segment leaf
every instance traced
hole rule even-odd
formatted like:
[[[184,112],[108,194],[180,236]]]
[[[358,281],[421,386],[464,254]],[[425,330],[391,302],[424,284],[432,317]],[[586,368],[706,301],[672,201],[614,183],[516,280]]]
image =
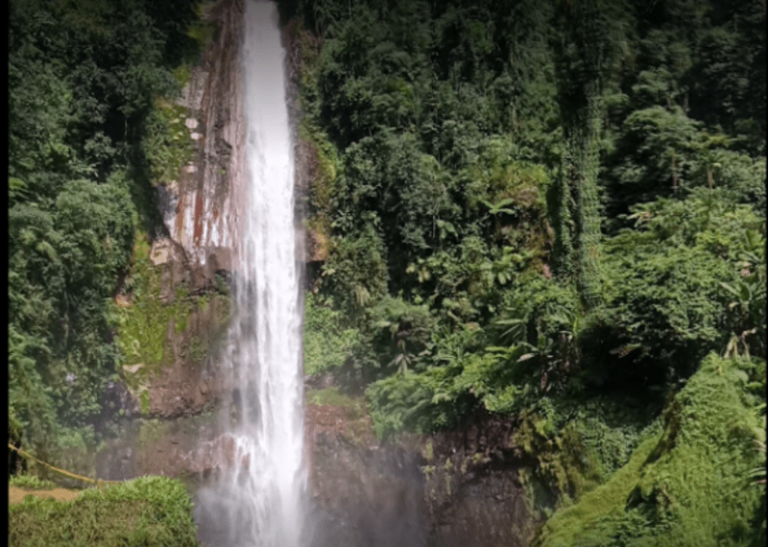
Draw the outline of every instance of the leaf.
[[[432,397],[431,402],[431,404],[437,404],[444,401],[448,401],[450,400],[450,396],[449,394],[444,392],[439,392],[441,393],[437,393]]]
[[[501,353],[506,354],[514,351],[518,348],[514,345],[509,347],[497,346],[487,346],[485,349],[486,352],[493,353]]]
[[[55,250],[51,244],[46,241],[41,241],[36,245],[36,249],[39,253],[43,254],[49,258],[52,262],[56,262],[58,260],[58,256]]]
[[[728,284],[721,282],[720,285],[731,293],[738,298],[739,297],[740,297],[739,291],[738,291],[734,288]]]
[[[517,362],[523,362],[532,358],[536,356],[538,354],[533,353],[523,354],[520,358],[518,358]]]
[[[740,295],[739,296],[741,297],[742,301],[746,302],[750,300],[751,298],[751,292],[750,287],[746,284],[740,281],[739,284],[740,291]]]

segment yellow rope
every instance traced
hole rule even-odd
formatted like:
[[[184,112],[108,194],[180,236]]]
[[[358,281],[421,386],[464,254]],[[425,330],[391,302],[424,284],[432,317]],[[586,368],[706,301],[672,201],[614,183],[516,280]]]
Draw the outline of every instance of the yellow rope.
[[[98,486],[104,484],[119,484],[121,481],[112,481],[93,479],[77,475],[73,473],[55,467],[40,460],[23,450],[16,447],[9,443],[9,447],[24,457],[29,458],[59,473],[72,478],[92,483]]]

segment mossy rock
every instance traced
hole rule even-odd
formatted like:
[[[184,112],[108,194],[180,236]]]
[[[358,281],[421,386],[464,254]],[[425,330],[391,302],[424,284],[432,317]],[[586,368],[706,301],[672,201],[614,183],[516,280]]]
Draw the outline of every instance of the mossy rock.
[[[754,485],[749,472],[764,462],[755,446],[755,431],[761,426],[755,409],[760,402],[746,391],[748,377],[741,361],[725,360],[713,354],[703,361],[699,370],[668,406],[663,417],[663,431],[643,441],[627,464],[606,483],[585,495],[575,505],[559,510],[541,528],[533,544],[537,547],[614,546],[652,547],[671,546],[751,546],[765,543],[764,514],[765,490]]]
[[[130,275],[130,303],[118,308],[118,343],[122,356],[122,374],[127,386],[139,399],[144,413],[148,412],[148,394],[142,398],[142,393],[163,368],[173,364],[179,356],[174,353],[173,337],[180,341],[176,348],[177,352],[187,355],[186,363],[196,366],[208,357],[222,330],[228,323],[231,305],[229,295],[216,293],[212,294],[192,295],[184,283],[175,286],[175,299],[165,304],[161,298],[161,267],[153,266],[149,258],[150,248],[147,235],[139,232],[136,238]],[[193,328],[194,317],[210,312],[211,306],[215,306],[210,328]]]

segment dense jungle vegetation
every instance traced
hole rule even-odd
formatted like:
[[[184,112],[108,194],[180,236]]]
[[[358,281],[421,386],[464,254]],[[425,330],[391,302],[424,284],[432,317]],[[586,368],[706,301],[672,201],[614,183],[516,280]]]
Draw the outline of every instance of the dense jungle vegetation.
[[[140,276],[130,274],[147,254],[148,239],[159,234],[160,224],[153,184],[159,171],[179,169],[187,151],[171,125],[169,102],[178,96],[209,32],[192,1],[96,0],[12,0],[8,5],[9,31],[8,316],[9,443],[25,448],[44,461],[84,475],[93,475],[88,458],[105,432],[96,427],[104,413],[105,389],[122,378],[119,373],[128,353],[118,334],[118,324],[130,318],[131,311],[118,308],[114,299],[120,287],[131,284],[139,306],[151,305],[139,294],[146,284]],[[138,479],[105,489],[92,489],[67,502],[29,496],[9,509],[9,542],[13,545],[198,545],[190,498],[182,482],[159,477]],[[9,474],[35,464],[22,462],[9,449]],[[41,483],[31,477],[28,486],[38,490]]]
[[[539,463],[527,480],[536,511],[549,518],[536,537],[536,545],[764,545],[766,490],[751,485],[765,478],[766,241],[766,7],[760,0],[594,0],[508,1],[280,0],[283,22],[293,21],[301,46],[299,137],[312,146],[314,175],[307,224],[320,260],[311,264],[305,314],[305,372],[333,374],[350,391],[365,392],[379,437],[451,428],[478,411],[500,414],[519,421],[518,445]],[[12,0],[9,5],[9,337],[9,436],[48,462],[65,462],[68,453],[96,446],[104,391],[128,357],[116,329],[122,315],[113,298],[159,226],[152,180],[183,165],[185,145],[172,129],[174,114],[166,103],[178,95],[211,29],[199,24],[192,0]],[[557,503],[546,502],[541,486],[557,494]]]
[[[321,257],[312,273],[305,314],[305,368],[311,373],[330,371],[350,389],[365,390],[379,437],[461,426],[462,420],[481,410],[519,419],[518,446],[540,461],[529,484],[547,483],[560,497],[542,513],[562,508],[535,540],[542,545],[715,545],[745,545],[765,537],[764,491],[748,487],[752,468],[764,476],[765,358],[766,9],[763,3],[710,0],[393,2],[283,1],[283,17],[300,19],[302,137],[313,144],[317,176],[309,197],[311,237]]]
[[[152,181],[158,170],[181,167],[180,156],[162,100],[177,98],[189,72],[187,64],[197,62],[203,39],[194,1],[186,0],[166,2],[93,0],[11,1],[9,7],[9,185],[8,284],[9,310],[9,438],[21,442],[45,461],[66,464],[66,454],[94,448],[99,436],[93,425],[101,414],[104,391],[109,383],[116,381],[125,352],[115,332],[121,313],[113,300],[131,267],[134,249],[156,234],[160,225]]]

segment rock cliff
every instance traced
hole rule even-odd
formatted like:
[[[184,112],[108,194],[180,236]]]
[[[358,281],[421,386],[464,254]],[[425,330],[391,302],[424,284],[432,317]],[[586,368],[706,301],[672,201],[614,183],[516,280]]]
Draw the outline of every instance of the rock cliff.
[[[244,0],[219,0],[203,16],[217,28],[176,104],[186,111],[185,126],[192,141],[193,157],[172,180],[158,181],[157,192],[164,229],[151,243],[147,265],[157,282],[155,296],[164,311],[179,305],[179,287],[187,291],[183,319],[171,312],[162,326],[163,359],[158,363],[137,363],[124,368],[122,382],[112,384],[107,396],[109,410],[102,421],[118,433],[95,457],[98,478],[125,479],[149,473],[186,478],[193,489],[213,479],[233,462],[234,441],[224,432],[231,408],[221,412],[223,401],[235,398],[235,386],[225,385],[218,368],[217,352],[226,329],[229,307],[227,286],[233,272],[245,179],[243,149],[245,130],[241,108],[243,91],[238,56]],[[511,425],[482,418],[458,432],[411,438],[383,445],[376,441],[366,411],[350,414],[350,409],[308,401],[306,412],[306,441],[312,503],[311,546],[372,547],[437,545],[526,546],[534,525],[517,469],[521,465],[510,445]],[[307,201],[318,172],[318,151],[294,130],[297,197],[296,210],[299,259],[307,263],[323,261],[322,235],[311,231],[305,249],[302,219],[306,217]],[[298,88],[302,50],[295,20],[282,28],[289,72],[289,113],[294,129],[300,118]]]

